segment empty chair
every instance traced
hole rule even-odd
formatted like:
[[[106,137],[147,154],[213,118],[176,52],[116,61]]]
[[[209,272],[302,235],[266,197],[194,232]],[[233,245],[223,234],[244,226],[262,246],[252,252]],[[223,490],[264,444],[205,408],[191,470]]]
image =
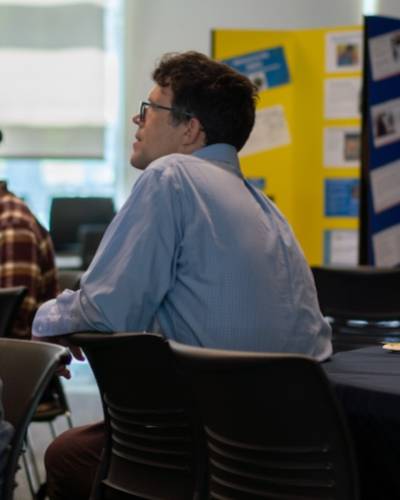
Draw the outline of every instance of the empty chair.
[[[159,335],[147,333],[129,333],[107,334],[86,333],[70,335],[71,342],[82,347],[95,375],[103,402],[107,436],[103,458],[97,483],[92,494],[92,499],[114,500],[135,498],[187,500],[195,497],[195,492],[202,484],[201,479],[196,483],[197,474],[195,466],[195,427],[184,380],[177,376],[171,354],[167,342]]]
[[[336,397],[320,365],[309,357],[291,354],[252,353],[206,349],[181,345],[170,341],[173,352],[192,385],[204,425],[208,448],[208,458],[209,498],[250,500],[260,498],[286,500],[356,500],[358,496],[358,483],[354,453],[346,422]]]
[[[79,233],[81,226],[95,225],[98,230],[101,225],[104,231],[113,218],[115,212],[112,198],[102,197],[59,197],[52,199],[50,211],[50,233],[57,253],[64,252],[80,254],[79,241]]]
[[[3,402],[5,417],[14,427],[14,433],[11,443],[4,475],[4,479],[0,492],[0,499],[5,500],[13,499],[14,478],[27,429],[42,394],[59,365],[69,361],[69,354],[67,349],[55,345],[38,342],[0,338],[0,377],[3,382]]]
[[[80,254],[81,258],[81,266],[82,270],[86,270],[89,266],[96,252],[105,231],[105,226],[103,225],[89,224],[91,225],[84,225],[80,228],[79,233]]]
[[[400,268],[378,268],[366,266],[346,267],[321,266],[312,268],[322,313],[331,319],[333,334],[333,347],[335,352],[392,341],[400,341]]]
[[[17,287],[0,288],[0,337],[6,337],[10,336],[13,324],[21,304],[27,292],[27,288],[22,286]]]

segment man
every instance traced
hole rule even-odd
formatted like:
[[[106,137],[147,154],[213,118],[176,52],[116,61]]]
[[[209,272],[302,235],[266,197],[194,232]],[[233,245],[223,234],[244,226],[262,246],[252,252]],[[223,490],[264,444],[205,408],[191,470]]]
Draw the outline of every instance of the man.
[[[90,267],[83,277],[79,292],[66,292],[40,308],[34,322],[34,334],[40,337],[55,337],[75,331],[89,330],[118,331],[160,331],[167,337],[187,344],[230,349],[306,353],[322,361],[331,354],[330,328],[321,316],[311,273],[288,225],[275,206],[245,180],[240,170],[237,154],[246,141],[254,124],[256,95],[254,87],[248,79],[224,65],[195,52],[164,56],[152,75],[156,84],[132,121],[138,126],[131,159],[131,165],[144,171],[135,185],[129,198],[109,227]],[[52,489],[52,499],[85,498],[88,494],[102,444],[102,427],[92,427],[69,431],[52,445],[47,454],[48,479]]]
[[[0,181],[0,287],[27,286],[27,294],[21,306],[13,327],[12,336],[18,338],[29,339],[31,335],[31,327],[34,315],[40,304],[56,296],[58,292],[58,285],[56,269],[54,261],[54,252],[52,242],[48,233],[38,222],[24,202],[8,191],[5,181]]]

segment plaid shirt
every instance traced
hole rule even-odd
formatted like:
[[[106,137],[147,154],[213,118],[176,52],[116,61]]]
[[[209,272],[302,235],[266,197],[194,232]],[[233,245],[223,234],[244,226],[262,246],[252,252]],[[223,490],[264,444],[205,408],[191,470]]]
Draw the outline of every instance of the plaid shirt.
[[[30,211],[24,202],[8,191],[0,183],[0,287],[26,286],[28,291],[13,327],[12,336],[20,338],[30,338],[32,321],[36,311],[40,304],[56,296],[58,292],[58,284],[57,273],[55,265],[53,245],[49,233],[43,228]]]

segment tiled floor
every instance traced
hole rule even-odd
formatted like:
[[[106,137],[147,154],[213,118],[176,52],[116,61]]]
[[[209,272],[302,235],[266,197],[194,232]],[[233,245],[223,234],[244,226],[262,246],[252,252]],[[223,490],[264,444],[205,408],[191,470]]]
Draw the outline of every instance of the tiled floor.
[[[87,363],[73,362],[71,367],[72,375],[71,380],[63,382],[66,394],[71,408],[73,424],[76,426],[100,420],[102,416],[101,402],[93,375]],[[29,434],[33,444],[42,479],[44,481],[43,454],[45,449],[52,440],[49,427],[47,423],[35,423],[30,426]],[[18,486],[15,491],[14,500],[30,500],[31,498],[26,480],[25,472],[21,469],[17,475],[17,480]],[[58,417],[54,423],[58,434],[67,428],[66,420],[62,417]]]

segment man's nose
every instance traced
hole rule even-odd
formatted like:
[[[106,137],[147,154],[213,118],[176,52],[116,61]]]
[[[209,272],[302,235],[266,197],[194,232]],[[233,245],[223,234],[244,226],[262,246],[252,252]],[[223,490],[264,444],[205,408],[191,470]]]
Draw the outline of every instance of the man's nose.
[[[140,114],[137,114],[132,117],[132,122],[136,125],[140,126],[141,122],[140,118]]]

